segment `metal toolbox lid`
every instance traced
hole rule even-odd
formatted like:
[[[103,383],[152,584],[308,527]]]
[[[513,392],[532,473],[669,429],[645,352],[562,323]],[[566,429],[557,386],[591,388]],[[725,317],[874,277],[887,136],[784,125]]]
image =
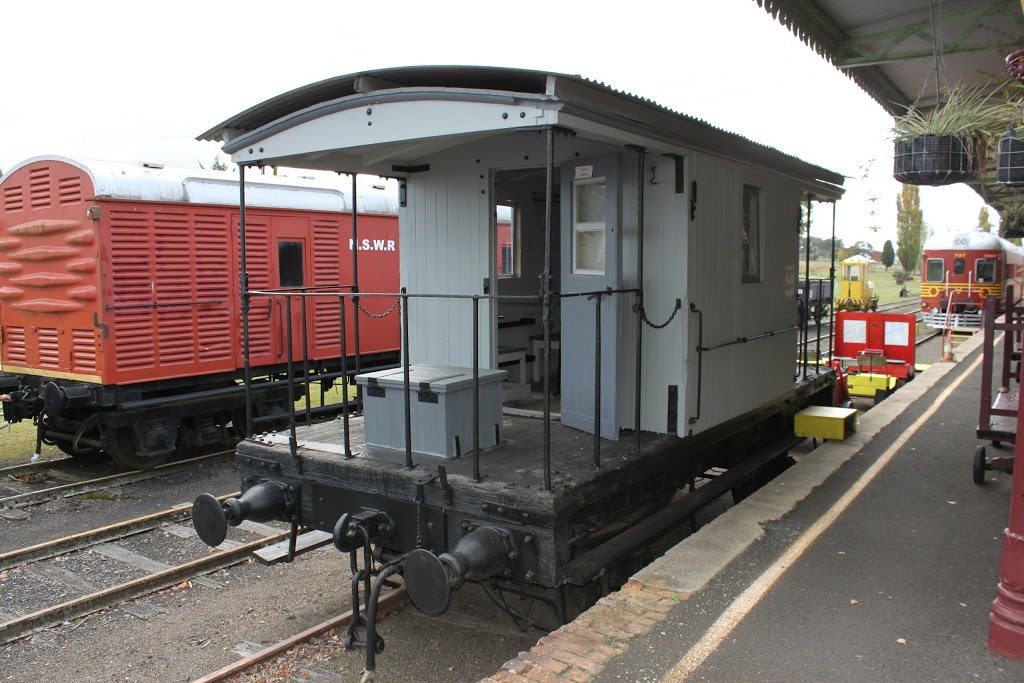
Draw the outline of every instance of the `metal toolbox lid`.
[[[473,387],[473,368],[433,365],[412,365],[410,369],[410,386],[418,390],[422,384],[429,384],[430,390],[439,393],[445,393]],[[404,384],[403,370],[398,368],[357,375],[355,379],[358,384],[365,386],[375,384],[388,388],[402,388]],[[508,372],[504,370],[479,369],[479,373],[481,385],[502,381],[508,376]]]

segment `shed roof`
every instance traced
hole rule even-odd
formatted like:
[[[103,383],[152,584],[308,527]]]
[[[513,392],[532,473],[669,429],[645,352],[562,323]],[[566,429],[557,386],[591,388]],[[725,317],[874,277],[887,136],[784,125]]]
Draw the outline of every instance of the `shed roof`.
[[[561,117],[619,132],[623,142],[629,134],[662,151],[692,149],[779,172],[796,179],[821,198],[835,199],[842,195],[842,175],[680,113],[649,100],[582,77],[551,72],[480,66],[419,66],[375,70],[336,77],[298,88],[263,102],[224,121],[198,136],[200,140],[221,141],[237,163],[272,163],[282,158],[261,154],[260,144],[283,132],[342,111],[394,102],[502,103],[506,106],[526,105],[548,113],[547,125]],[[308,163],[310,168],[325,168],[324,152],[338,152],[338,146],[328,150],[307,150],[286,160],[293,165]],[[421,131],[391,155],[411,161],[425,139],[443,134]],[[512,121],[495,131],[465,130],[465,134],[496,133],[545,125],[541,120]],[[457,118],[446,121],[446,135],[456,135]]]

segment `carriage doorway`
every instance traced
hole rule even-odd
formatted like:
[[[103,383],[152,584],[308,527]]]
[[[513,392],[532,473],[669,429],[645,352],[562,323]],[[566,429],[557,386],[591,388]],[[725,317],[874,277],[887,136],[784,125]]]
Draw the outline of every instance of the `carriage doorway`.
[[[503,296],[539,296],[545,261],[545,194],[546,170],[542,167],[495,172],[495,197],[492,237],[492,293]],[[560,365],[560,319],[558,305],[552,307],[551,333],[552,345],[550,368],[545,365],[543,339],[543,309],[539,302],[498,301],[495,312],[494,324],[497,366],[509,372],[503,393],[504,404],[515,407],[538,410],[543,406],[544,377],[547,373],[555,401],[552,410],[558,412]],[[551,260],[552,290],[558,292],[560,280],[560,242],[558,177],[553,178],[553,207],[551,237]]]

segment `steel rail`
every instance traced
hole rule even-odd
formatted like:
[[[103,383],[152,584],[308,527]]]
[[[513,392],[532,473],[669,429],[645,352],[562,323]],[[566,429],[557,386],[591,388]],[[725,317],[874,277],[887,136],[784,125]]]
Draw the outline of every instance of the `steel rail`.
[[[181,565],[86,595],[33,613],[17,619],[0,624],[0,644],[5,644],[28,635],[44,628],[82,617],[118,603],[173,586],[182,582],[241,562],[252,552],[263,547],[288,538],[291,531],[287,531],[267,537]]]
[[[235,454],[233,449],[171,463],[167,463],[150,470],[134,470],[89,480],[51,487],[37,491],[18,494],[0,499],[0,508],[8,508],[23,507],[48,501],[58,496],[71,497],[123,484],[134,483],[168,475],[189,468],[197,463],[214,459],[222,459]]]
[[[124,521],[40,543],[35,545],[0,553],[0,571],[63,554],[138,533],[158,528],[167,523],[183,521],[191,518],[191,506],[186,504],[180,507],[176,507]],[[240,491],[217,498],[222,502],[228,498],[240,496]]]
[[[0,477],[29,471],[50,469],[48,468],[66,463],[78,462],[78,459],[69,456],[46,460],[19,464],[0,468]],[[84,466],[86,463],[80,463]]]
[[[257,665],[284,654],[289,650],[332,630],[346,627],[353,620],[354,610],[349,610],[343,614],[308,629],[287,639],[283,640],[210,674],[195,680],[191,683],[220,683]],[[384,616],[407,603],[408,599],[405,587],[400,587],[381,597],[377,603],[377,617]]]

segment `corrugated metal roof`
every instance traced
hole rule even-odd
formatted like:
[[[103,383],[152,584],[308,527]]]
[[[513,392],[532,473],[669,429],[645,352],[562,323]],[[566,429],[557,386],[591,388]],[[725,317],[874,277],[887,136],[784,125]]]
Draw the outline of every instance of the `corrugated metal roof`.
[[[775,149],[713,126],[704,121],[658,104],[652,100],[613,88],[599,81],[562,73],[482,66],[417,66],[374,70],[336,77],[296,89],[270,99],[222,122],[198,136],[199,140],[228,142],[237,141],[234,145],[248,144],[272,126],[279,130],[289,119],[296,121],[314,119],[329,108],[343,105],[345,100],[367,92],[394,92],[398,98],[404,88],[422,98],[424,89],[466,94],[547,97],[553,104],[562,103],[581,108],[591,115],[605,115],[598,107],[589,108],[585,97],[576,96],[571,102],[562,98],[557,87],[558,81],[580,84],[597,94],[604,93],[614,95],[620,102],[632,107],[628,116],[619,116],[619,127],[643,119],[645,110],[652,125],[678,135],[685,134],[686,139],[704,151],[836,187],[828,191],[835,196],[841,195],[842,175],[804,161]]]

